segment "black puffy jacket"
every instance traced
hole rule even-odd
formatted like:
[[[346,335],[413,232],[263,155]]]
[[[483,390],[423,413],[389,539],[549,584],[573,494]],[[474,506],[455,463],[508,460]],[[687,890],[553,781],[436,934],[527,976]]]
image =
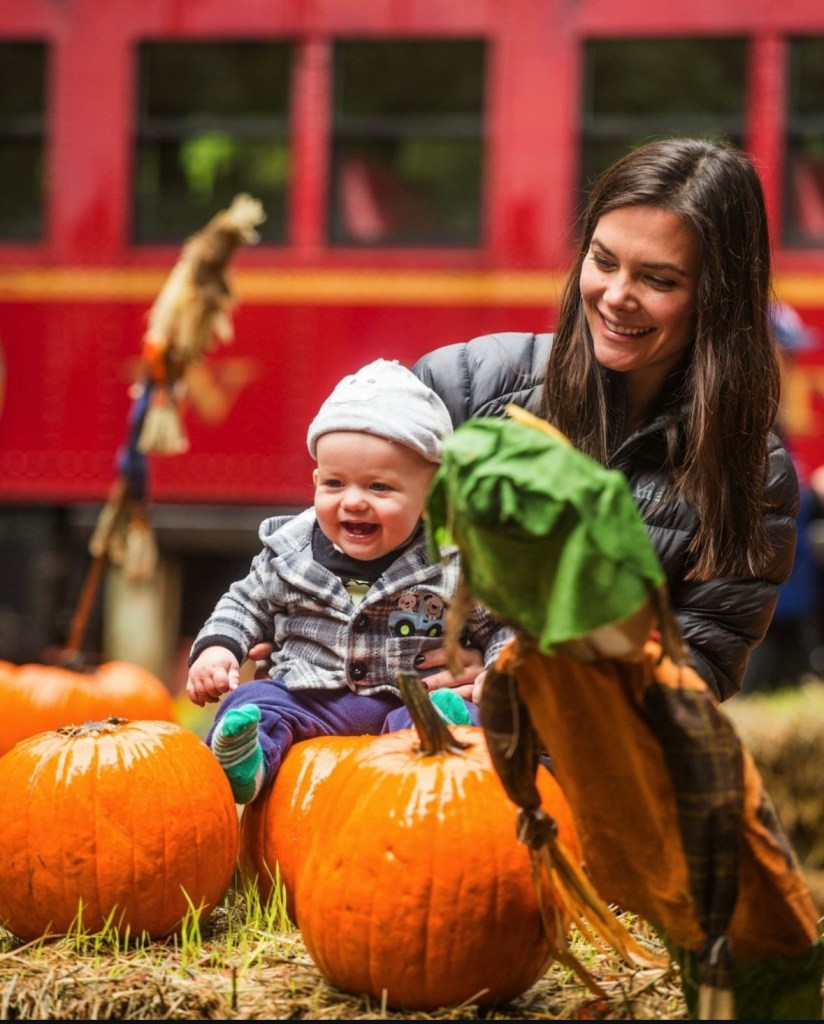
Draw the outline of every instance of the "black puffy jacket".
[[[772,618],[780,586],[789,576],[794,559],[799,491],[797,475],[790,456],[776,435],[770,436],[766,515],[774,553],[768,573],[763,577],[722,577],[705,582],[685,581],[688,545],[697,528],[697,516],[684,499],[657,505],[668,481],[662,468],[665,449],[662,425],[679,412],[670,410],[621,443],[611,456],[609,466],[621,470],[626,476],[668,580],[671,601],[683,635],[690,647],[694,667],[722,701],[739,691],[751,648],[762,641]],[[439,348],[419,359],[412,371],[442,397],[456,426],[470,417],[503,416],[505,404],[512,402],[536,413],[553,336],[509,332],[485,336]]]

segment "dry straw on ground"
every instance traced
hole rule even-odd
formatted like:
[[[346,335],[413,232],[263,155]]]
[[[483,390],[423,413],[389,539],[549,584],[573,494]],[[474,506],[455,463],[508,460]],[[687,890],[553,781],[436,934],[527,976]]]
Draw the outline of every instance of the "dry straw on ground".
[[[452,1020],[687,1019],[677,973],[634,969],[573,935],[573,949],[607,994],[607,999],[595,995],[559,964],[551,965],[545,977],[513,1003],[494,1009],[479,1010],[472,1002],[427,1014],[395,1011],[367,998],[343,994],[327,984],[310,959],[298,933],[280,914],[263,911],[251,897],[233,888],[223,906],[213,913],[200,934],[196,928],[175,941],[151,943],[127,949],[112,936],[96,937],[82,934],[21,945],[0,929],[0,1019],[127,1020],[370,1020]],[[636,935],[653,947],[657,940],[644,928]]]

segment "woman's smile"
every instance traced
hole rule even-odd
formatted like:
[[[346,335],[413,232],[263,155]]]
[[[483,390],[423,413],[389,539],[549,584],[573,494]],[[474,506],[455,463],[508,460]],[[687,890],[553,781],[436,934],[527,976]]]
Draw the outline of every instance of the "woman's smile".
[[[579,286],[596,359],[603,367],[626,374],[630,396],[656,393],[693,340],[700,249],[693,228],[678,215],[661,207],[629,206],[609,211],[598,220],[580,275]]]

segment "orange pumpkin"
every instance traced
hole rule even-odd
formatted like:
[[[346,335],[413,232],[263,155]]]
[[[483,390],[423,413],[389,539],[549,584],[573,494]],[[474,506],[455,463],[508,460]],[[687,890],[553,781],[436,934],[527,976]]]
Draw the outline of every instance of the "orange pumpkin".
[[[166,686],[146,668],[129,662],[109,661],[90,672],[78,671],[58,666],[34,663],[17,666],[7,662],[0,663],[0,702],[4,710],[0,720],[0,755],[11,749],[19,740],[66,725],[118,716],[134,720],[174,721],[174,702]]]
[[[343,991],[368,995],[400,1009],[426,1011],[471,1000],[481,1006],[508,1001],[524,992],[542,976],[571,924],[557,892],[543,894],[547,915],[543,922],[532,876],[528,850],[516,837],[517,808],[509,799],[492,765],[483,731],[473,726],[452,727],[448,746],[420,733],[417,728],[361,739],[355,750],[341,758],[314,794],[303,854],[295,870],[294,913],[308,951],[326,980]],[[559,838],[580,861],[580,846],[567,801],[551,774],[540,767],[538,777],[543,807],[557,822]],[[288,820],[273,825],[289,829]],[[466,747],[457,752],[454,740]]]
[[[0,920],[13,934],[28,941],[48,933],[63,934],[76,923],[82,901],[82,926],[92,932],[100,931],[108,920],[122,934],[162,937],[176,931],[191,905],[200,918],[207,916],[223,897],[233,877],[238,847],[237,814],[229,783],[214,755],[197,735],[173,723],[112,719],[42,733],[22,741],[0,758]]]
[[[319,788],[329,777],[340,760],[362,744],[361,737],[331,736],[305,740],[292,746],[284,759],[272,786],[259,798],[244,807],[240,827],[239,869],[243,884],[256,884],[261,898],[265,902],[271,897],[277,873],[284,886],[287,914],[294,921],[293,897],[296,873],[312,821],[313,803]]]

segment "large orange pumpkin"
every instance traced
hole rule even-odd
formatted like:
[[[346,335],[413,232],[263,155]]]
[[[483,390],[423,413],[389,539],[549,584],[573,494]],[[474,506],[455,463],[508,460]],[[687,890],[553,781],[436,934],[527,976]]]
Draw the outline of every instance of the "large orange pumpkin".
[[[517,808],[508,798],[491,762],[483,730],[470,725],[451,729],[451,738],[466,746],[460,752],[435,743],[412,729],[362,739],[354,750],[339,760],[315,792],[302,855],[295,869],[294,913],[308,951],[322,974],[342,991],[365,994],[398,1008],[425,1011],[470,1000],[482,1006],[506,1001],[526,991],[545,971],[571,923],[556,892],[545,892],[546,920],[542,920],[527,849],[516,837]],[[557,822],[559,839],[580,863],[580,848],[567,801],[551,774],[541,767],[538,776],[543,807]]]
[[[48,933],[65,933],[76,921],[82,900],[82,925],[92,933],[101,930],[107,921],[123,934],[163,937],[177,930],[191,906],[203,918],[221,901],[233,877],[238,847],[237,814],[229,783],[216,758],[196,734],[173,723],[154,721],[133,722],[114,718],[39,734],[19,742],[0,759],[0,919],[10,932],[27,941]]]
[[[175,721],[173,698],[165,685],[147,668],[128,662],[111,660],[88,672],[51,665],[33,663],[16,666],[8,662],[0,662],[0,704],[3,710],[0,720],[0,755],[9,750],[20,740],[59,727],[117,716],[135,720]]]
[[[272,786],[259,798],[244,806],[240,827],[239,869],[243,884],[256,884],[261,898],[264,902],[270,898],[278,875],[284,887],[287,914],[294,921],[293,896],[297,869],[303,856],[306,839],[312,824],[314,801],[319,788],[329,777],[340,760],[362,744],[361,737],[332,736],[308,739],[292,746],[284,759]]]

